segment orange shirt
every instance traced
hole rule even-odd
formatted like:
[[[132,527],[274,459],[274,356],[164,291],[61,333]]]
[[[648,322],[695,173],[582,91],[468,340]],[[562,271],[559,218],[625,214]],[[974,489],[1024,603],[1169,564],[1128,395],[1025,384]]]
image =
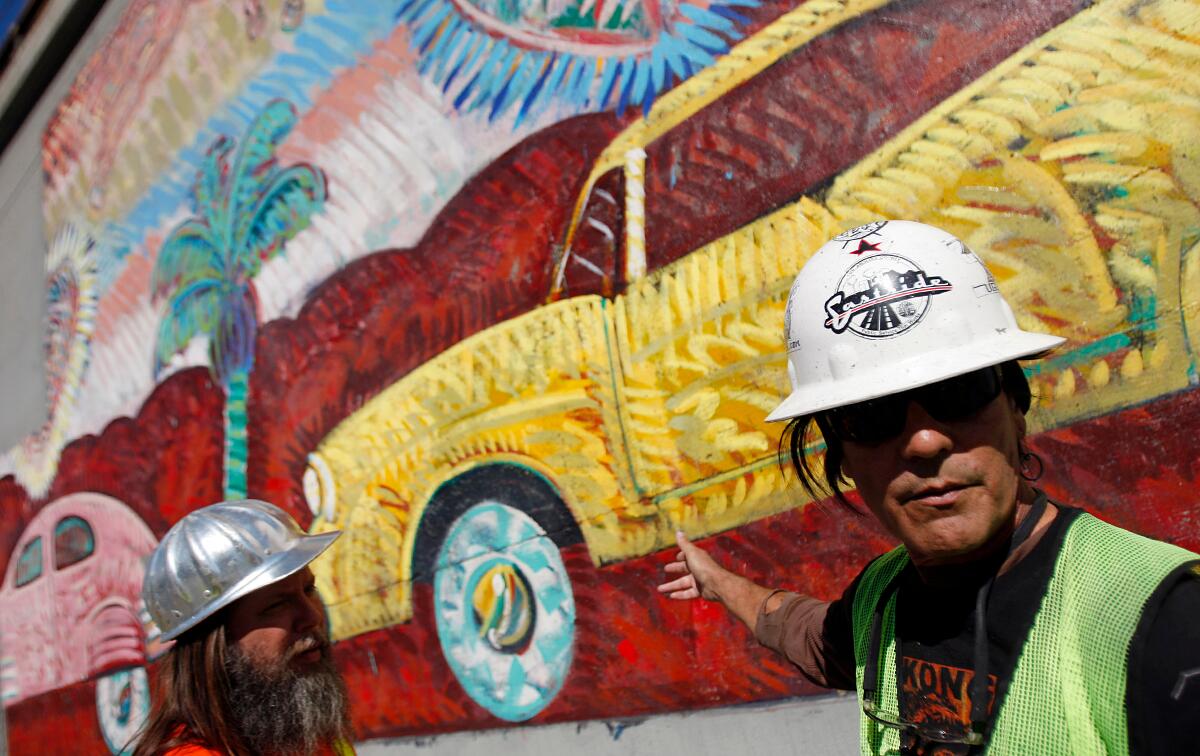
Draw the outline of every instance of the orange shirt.
[[[225,756],[220,752],[199,744],[188,744],[168,750],[163,756]],[[330,747],[325,747],[320,752],[322,756],[353,756],[355,752],[350,744],[342,742]]]

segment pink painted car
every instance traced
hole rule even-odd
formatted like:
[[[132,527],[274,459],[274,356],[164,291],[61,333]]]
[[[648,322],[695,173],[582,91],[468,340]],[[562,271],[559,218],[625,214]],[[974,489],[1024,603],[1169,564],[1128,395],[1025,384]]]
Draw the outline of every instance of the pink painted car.
[[[36,514],[15,544],[0,589],[0,697],[6,706],[38,694],[91,678],[97,678],[98,720],[107,741],[118,753],[124,734],[139,725],[149,702],[144,665],[162,650],[156,639],[158,634],[143,609],[140,596],[145,560],[156,546],[156,538],[140,517],[122,502],[97,492],[71,494],[49,504]]]

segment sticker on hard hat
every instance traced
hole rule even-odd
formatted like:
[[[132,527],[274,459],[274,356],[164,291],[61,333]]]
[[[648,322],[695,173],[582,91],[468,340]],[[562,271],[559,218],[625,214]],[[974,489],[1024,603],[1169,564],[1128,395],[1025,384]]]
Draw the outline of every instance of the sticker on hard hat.
[[[796,347],[791,346],[797,342],[791,338],[792,330],[792,317],[798,290],[801,284],[801,279],[797,277],[790,288],[784,315],[784,330],[785,338],[788,342],[788,346],[789,350]]]
[[[999,293],[999,289],[994,277],[981,258],[978,257],[965,243],[958,241],[962,255],[970,255],[979,266],[983,269],[984,277],[983,283],[972,286],[976,298]]]
[[[952,284],[944,278],[927,273],[905,258],[890,254],[880,254],[860,261],[847,270],[838,284],[838,291],[825,302],[825,310],[828,317],[824,325],[835,333],[841,334],[848,329],[861,336],[872,338],[885,338],[900,334],[916,325],[926,314],[932,296],[952,290]]]
[[[844,242],[843,249],[848,242],[861,240],[878,232],[888,221],[875,221],[858,226],[848,230],[834,237],[832,241]]]

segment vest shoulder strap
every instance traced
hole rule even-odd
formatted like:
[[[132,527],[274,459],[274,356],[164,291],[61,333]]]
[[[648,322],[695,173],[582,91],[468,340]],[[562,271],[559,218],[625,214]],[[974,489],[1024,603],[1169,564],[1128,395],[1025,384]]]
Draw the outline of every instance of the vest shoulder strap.
[[[1041,606],[1022,651],[992,733],[988,753],[1073,753],[1124,754],[1129,752],[1125,706],[1126,668],[1129,645],[1148,598],[1163,579],[1178,566],[1197,557],[1186,550],[1118,528],[1087,514],[1080,514],[1067,533]]]
[[[852,607],[856,669],[856,685],[860,706],[863,702],[863,683],[866,660],[869,652],[869,636],[875,609],[887,587],[910,561],[906,549],[902,545],[878,558],[865,569],[857,587]],[[898,714],[898,698],[895,673],[897,657],[894,629],[896,595],[894,592],[883,612],[879,644],[881,658],[878,662],[879,679],[878,702],[890,714]],[[863,754],[899,752],[899,734],[897,730],[883,727],[864,715],[860,715],[860,741]]]

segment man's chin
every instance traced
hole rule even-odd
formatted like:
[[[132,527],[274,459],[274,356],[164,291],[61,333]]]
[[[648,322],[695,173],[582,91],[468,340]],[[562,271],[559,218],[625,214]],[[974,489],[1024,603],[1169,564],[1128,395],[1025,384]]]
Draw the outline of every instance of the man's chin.
[[[317,744],[349,739],[351,733],[348,715],[348,698],[344,683],[334,665],[327,646],[319,646],[315,663],[303,664],[296,656],[277,663],[270,669],[256,668],[243,658],[232,657],[228,668],[231,688],[230,709],[236,713],[236,727],[253,751],[264,753],[286,753],[294,751],[314,751]]]
[[[916,564],[930,566],[968,562],[978,555],[988,541],[987,534],[977,527],[962,513],[945,513],[940,516],[923,522],[913,528],[913,537],[905,541],[911,559]]]

